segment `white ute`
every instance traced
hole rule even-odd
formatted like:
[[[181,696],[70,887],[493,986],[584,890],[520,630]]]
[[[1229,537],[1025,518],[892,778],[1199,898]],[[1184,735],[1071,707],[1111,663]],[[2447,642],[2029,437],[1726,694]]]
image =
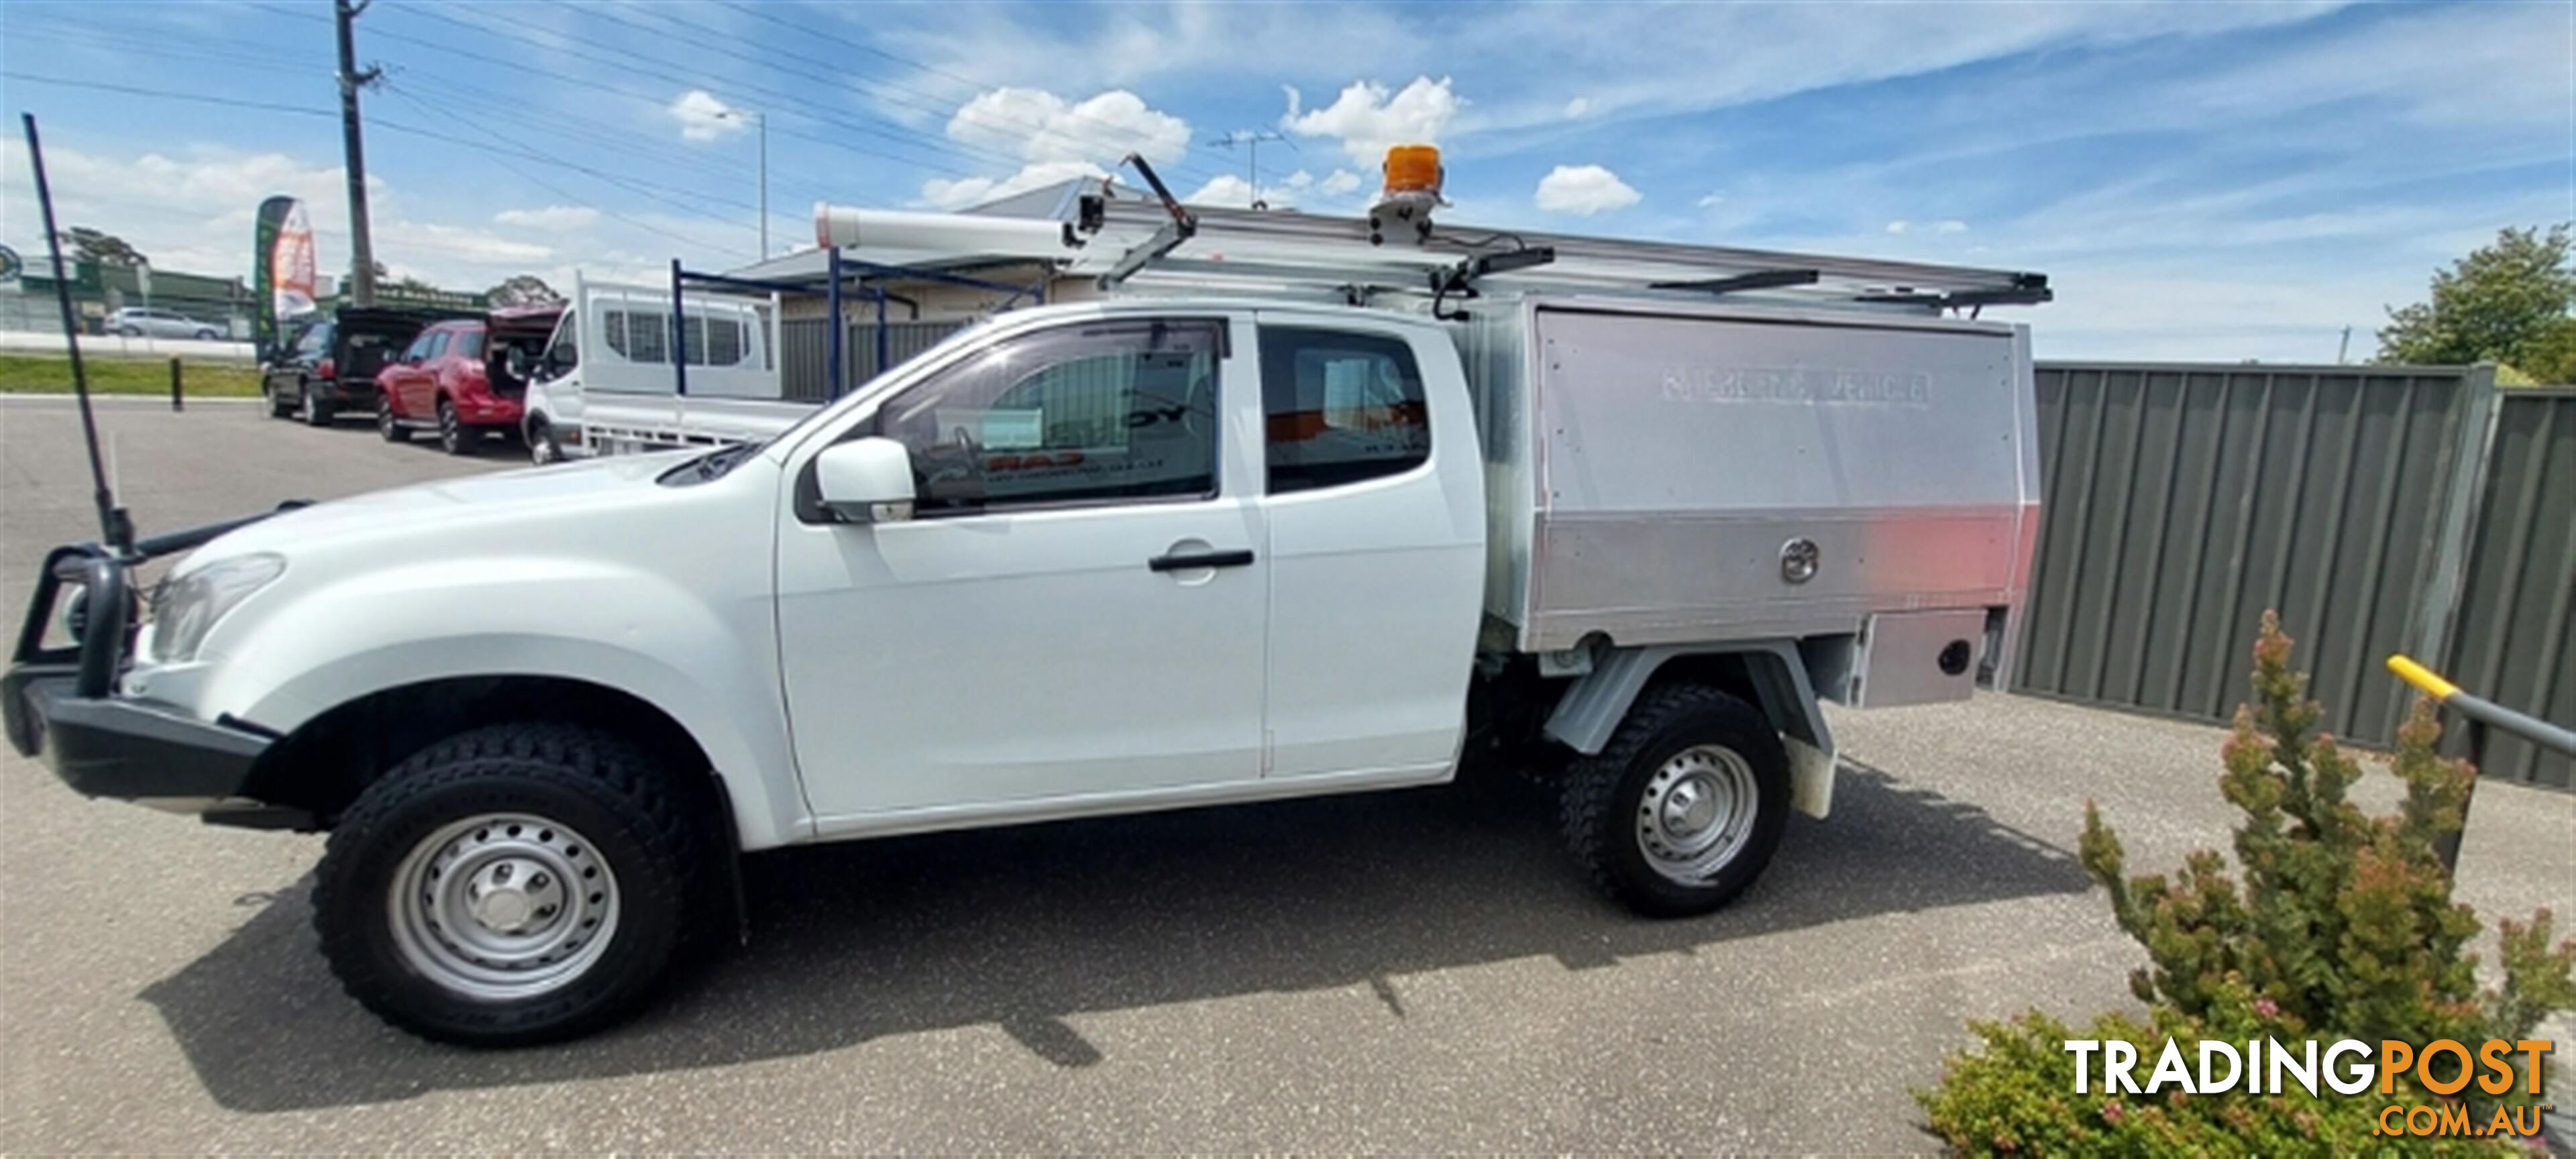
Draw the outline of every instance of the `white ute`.
[[[1112,209],[1067,264],[1109,263],[1111,297],[1011,312],[961,334],[759,444],[577,462],[369,494],[114,551],[78,544],[51,557],[5,688],[10,738],[80,790],[251,825],[330,830],[313,901],[324,953],[352,996],[391,1022],[434,1039],[494,1046],[563,1038],[602,1026],[640,1003],[694,930],[731,930],[735,856],[785,845],[1437,783],[1488,764],[1552,778],[1575,862],[1607,895],[1648,916],[1700,915],[1736,898],[1771,860],[1789,811],[1827,812],[1835,765],[1820,698],[1862,707],[1960,700],[2007,664],[2039,517],[2027,331],[1949,315],[2047,296],[2037,276],[1669,246],[1530,236],[1457,243],[1446,230],[1371,245],[1361,221],[1145,206]],[[1151,230],[1162,211],[1242,265],[1260,233],[1278,249],[1259,275],[1194,268]],[[192,546],[129,630],[128,566]],[[1402,289],[1301,289],[1287,258],[1330,233],[1306,274]],[[76,643],[39,647],[58,601],[78,603]]]

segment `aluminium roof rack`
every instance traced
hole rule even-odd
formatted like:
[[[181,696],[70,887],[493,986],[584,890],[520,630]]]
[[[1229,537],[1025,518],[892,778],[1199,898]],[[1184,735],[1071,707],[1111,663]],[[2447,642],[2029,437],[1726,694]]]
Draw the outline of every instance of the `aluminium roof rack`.
[[[1182,206],[1141,158],[1128,158],[1154,192],[1152,200],[1090,196],[1080,199],[1073,228],[1088,240],[1058,259],[1070,273],[1096,273],[1103,289],[1131,283],[1217,285],[1251,282],[1342,289],[1354,302],[1380,292],[1428,292],[1435,301],[1492,290],[1588,290],[1706,296],[1761,292],[1775,298],[1945,310],[2045,303],[2054,297],[2045,274],[1878,259],[1437,225],[1415,239],[1391,235],[1379,242],[1368,220],[1288,211]]]

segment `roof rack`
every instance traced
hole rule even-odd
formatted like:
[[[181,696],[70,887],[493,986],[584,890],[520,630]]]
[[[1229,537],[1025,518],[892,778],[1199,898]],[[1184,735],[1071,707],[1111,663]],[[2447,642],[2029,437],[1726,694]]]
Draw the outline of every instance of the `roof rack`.
[[[1418,240],[1373,241],[1368,220],[1302,213],[1181,206],[1145,161],[1130,158],[1156,196],[1148,200],[1088,195],[1080,200],[1077,229],[1090,241],[1058,259],[1070,273],[1096,273],[1104,290],[1128,284],[1226,285],[1247,281],[1342,290],[1354,302],[1380,292],[1428,292],[1435,302],[1500,289],[1647,292],[1705,296],[1762,292],[1774,298],[1942,310],[2045,303],[2054,297],[2045,274],[1885,260],[1440,225]]]

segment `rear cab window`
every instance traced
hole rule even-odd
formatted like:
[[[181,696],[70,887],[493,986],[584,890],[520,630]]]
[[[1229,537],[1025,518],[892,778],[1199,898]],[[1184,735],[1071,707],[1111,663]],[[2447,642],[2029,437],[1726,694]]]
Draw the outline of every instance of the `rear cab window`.
[[[1279,494],[1343,485],[1403,473],[1429,460],[1431,431],[1422,377],[1409,343],[1398,337],[1311,327],[1264,325],[1259,332],[1267,450],[1268,492]]]

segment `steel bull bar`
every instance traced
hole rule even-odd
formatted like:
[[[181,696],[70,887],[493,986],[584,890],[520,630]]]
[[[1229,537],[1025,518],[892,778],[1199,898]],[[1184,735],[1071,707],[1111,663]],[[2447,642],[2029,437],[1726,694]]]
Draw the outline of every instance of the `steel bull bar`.
[[[48,553],[24,614],[8,671],[0,679],[0,722],[11,746],[25,756],[45,755],[65,782],[86,795],[135,799],[222,796],[237,786],[250,761],[274,738],[224,722],[209,724],[160,706],[113,696],[118,678],[130,658],[142,605],[130,569],[152,559],[190,550],[236,529],[305,504],[299,501],[265,512],[145,539],[124,554],[94,542],[58,546]],[[45,647],[48,621],[71,587],[65,619],[73,644]]]

